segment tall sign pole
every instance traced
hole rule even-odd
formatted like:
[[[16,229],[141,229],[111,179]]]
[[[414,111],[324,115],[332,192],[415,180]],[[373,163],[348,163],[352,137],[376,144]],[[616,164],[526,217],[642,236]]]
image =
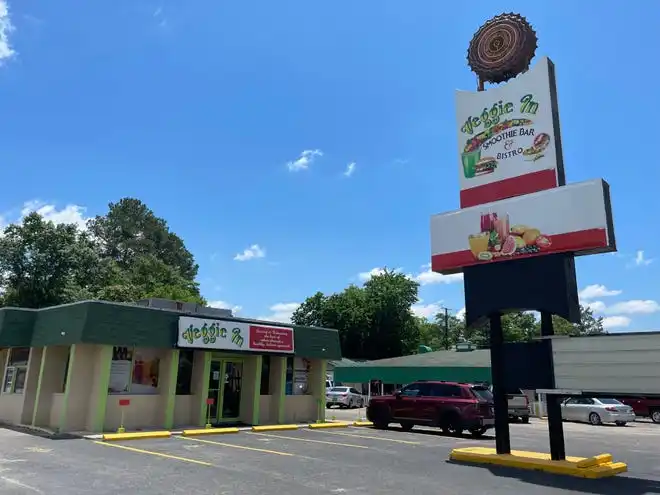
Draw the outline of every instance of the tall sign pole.
[[[574,256],[616,251],[608,183],[601,179],[566,185],[562,149],[554,65],[548,57],[542,57],[531,66],[537,47],[537,35],[525,18],[515,13],[504,13],[489,20],[477,30],[468,47],[467,63],[477,77],[477,91],[456,91],[460,210],[431,216],[431,270],[444,274],[464,272],[466,326],[489,324],[497,454],[506,454],[511,452],[506,391],[508,379],[501,315],[509,311],[536,310],[542,314],[542,346],[547,358],[541,378],[526,384],[530,389],[554,389],[554,366],[552,362],[552,316],[557,315],[578,324],[580,316]],[[548,394],[548,416],[551,454],[554,461],[565,458],[559,394]]]

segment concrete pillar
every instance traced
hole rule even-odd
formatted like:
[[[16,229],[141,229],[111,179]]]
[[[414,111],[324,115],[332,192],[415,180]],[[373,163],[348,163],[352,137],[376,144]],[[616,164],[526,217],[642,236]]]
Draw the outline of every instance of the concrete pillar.
[[[241,397],[240,412],[241,421],[253,425],[259,425],[260,395],[262,360],[262,355],[254,355],[246,358],[243,362],[243,371]]]
[[[311,368],[309,373],[308,382],[309,391],[316,401],[317,407],[317,421],[321,422],[325,422],[326,402],[325,404],[326,396],[325,382],[326,380],[326,371],[327,361],[320,359],[313,359],[311,362]]]
[[[42,358],[44,348],[31,348],[29,358],[25,386],[23,394],[23,407],[21,415],[21,424],[31,424],[35,408],[39,383]]]
[[[163,411],[163,416],[162,421],[164,429],[171,429],[174,424],[174,413],[176,397],[176,389],[179,365],[179,355],[180,353],[178,349],[174,349],[166,353],[160,364],[159,377],[160,381],[159,385],[160,393],[161,410]]]
[[[270,412],[271,421],[279,424],[283,424],[285,419],[286,385],[287,357],[278,357],[272,356],[270,359],[270,375],[269,380],[271,400],[271,414]]]
[[[193,371],[191,383],[191,392],[193,396],[192,400],[191,417],[196,426],[205,426],[207,419],[207,406],[206,401],[208,397],[208,384],[210,370],[211,358],[211,353],[204,351],[195,351],[193,361]]]
[[[113,346],[109,345],[98,346],[92,351],[96,357],[94,361],[94,380],[91,385],[91,391],[88,415],[87,418],[88,430],[95,433],[99,433],[105,431],[105,423],[107,407],[111,368],[112,364]]]
[[[67,362],[69,354],[69,346],[51,346],[43,349],[41,356],[39,375],[39,379],[31,423],[33,426],[50,427],[50,416],[53,394],[64,392],[65,380],[67,369]]]

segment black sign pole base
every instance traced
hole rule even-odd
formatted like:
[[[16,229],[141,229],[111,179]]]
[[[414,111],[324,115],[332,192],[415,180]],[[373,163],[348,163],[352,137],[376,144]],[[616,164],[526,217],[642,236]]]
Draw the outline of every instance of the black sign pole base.
[[[504,352],[504,342],[502,325],[500,312],[489,315],[490,327],[491,376],[493,387],[495,422],[496,448],[497,454],[510,454],[511,450],[508,414],[508,402],[505,385]]]
[[[565,442],[561,412],[561,396],[553,394],[547,396],[547,403],[548,425],[551,459],[554,461],[565,460]],[[554,331],[551,313],[541,312],[541,335],[545,337],[554,336]],[[552,353],[551,342],[546,341],[548,353]]]

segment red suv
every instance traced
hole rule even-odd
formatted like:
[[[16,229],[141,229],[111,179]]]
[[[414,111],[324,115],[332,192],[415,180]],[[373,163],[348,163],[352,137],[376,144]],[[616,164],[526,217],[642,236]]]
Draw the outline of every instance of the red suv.
[[[482,436],[487,430],[494,427],[493,396],[486,386],[442,381],[418,381],[404,387],[393,395],[372,398],[367,408],[367,418],[374,423],[375,428],[385,429],[392,422],[400,423],[403,431],[409,431],[416,425],[441,427],[445,433],[460,434],[466,429],[475,437]]]
[[[619,401],[633,408],[635,415],[641,417],[650,417],[654,423],[660,423],[660,398],[656,397],[651,397],[639,396],[637,397],[631,397],[619,398]]]

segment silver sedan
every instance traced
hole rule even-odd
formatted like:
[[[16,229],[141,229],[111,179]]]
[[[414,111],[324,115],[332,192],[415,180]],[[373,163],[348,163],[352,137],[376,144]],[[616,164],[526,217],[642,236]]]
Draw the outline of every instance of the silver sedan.
[[[562,419],[567,421],[586,422],[596,425],[600,425],[604,423],[614,423],[619,426],[623,426],[628,422],[635,421],[636,417],[632,408],[622,403],[615,399],[603,398],[573,397],[567,400],[561,405],[562,415]]]
[[[351,387],[344,387],[340,386],[338,387],[333,387],[326,390],[326,407],[329,408],[335,405],[340,407],[351,408],[357,407],[360,408],[364,406],[365,401],[363,395],[361,394],[355,389]]]

